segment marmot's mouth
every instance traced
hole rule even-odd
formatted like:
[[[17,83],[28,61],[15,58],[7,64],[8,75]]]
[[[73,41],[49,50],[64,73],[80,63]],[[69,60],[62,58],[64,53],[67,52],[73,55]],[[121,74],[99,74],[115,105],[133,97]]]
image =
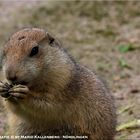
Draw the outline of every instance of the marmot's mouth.
[[[26,85],[29,83],[25,81],[21,81],[23,82],[20,82],[17,84]]]
[[[14,85],[19,85],[17,84],[23,85],[27,85],[29,83],[25,81],[16,81],[11,83]]]

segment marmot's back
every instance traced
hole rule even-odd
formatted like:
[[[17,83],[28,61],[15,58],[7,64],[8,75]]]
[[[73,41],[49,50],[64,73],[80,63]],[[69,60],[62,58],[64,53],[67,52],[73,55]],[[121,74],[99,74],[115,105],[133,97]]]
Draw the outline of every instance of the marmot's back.
[[[8,115],[10,122],[10,126],[11,130],[10,134],[15,135],[84,135],[88,135],[90,139],[97,140],[112,140],[115,132],[116,115],[115,117],[115,109],[112,97],[108,92],[104,85],[93,72],[75,62],[67,52],[62,47],[58,41],[48,33],[43,30],[34,28],[24,29],[14,34],[7,43],[4,49],[3,64],[3,69],[6,79],[13,84],[6,89],[7,84],[1,83],[0,91],[2,95],[7,94],[8,99],[3,101],[7,109]]]
[[[79,85],[80,89],[79,92],[81,95],[81,97],[79,99],[79,105],[80,103],[82,108],[82,106],[84,107],[80,110],[82,111],[81,113],[79,109],[80,114],[82,114],[81,117],[81,119],[84,115],[86,124],[83,124],[88,128],[87,132],[90,132],[91,136],[92,139],[103,140],[109,140],[113,139],[115,133],[116,119],[115,109],[114,105],[114,101],[108,90],[102,82],[98,77],[98,76],[86,68],[82,66],[81,65],[79,69],[78,67],[78,73],[80,73],[79,81]]]

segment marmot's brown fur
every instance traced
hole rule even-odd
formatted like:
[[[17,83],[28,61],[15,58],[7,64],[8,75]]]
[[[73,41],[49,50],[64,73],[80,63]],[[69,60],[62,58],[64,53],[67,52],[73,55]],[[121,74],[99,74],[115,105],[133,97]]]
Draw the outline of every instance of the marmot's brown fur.
[[[41,29],[33,28],[27,28],[19,31],[12,35],[4,48],[3,65],[3,71],[7,80],[14,85],[9,91],[9,98],[3,101],[6,108],[10,127],[9,135],[60,135],[58,136],[67,135],[87,135],[90,140],[112,140],[114,136],[116,120],[114,102],[104,85],[93,72],[75,62],[61,46],[59,42],[48,33]],[[5,90],[1,82],[0,87],[1,93]]]

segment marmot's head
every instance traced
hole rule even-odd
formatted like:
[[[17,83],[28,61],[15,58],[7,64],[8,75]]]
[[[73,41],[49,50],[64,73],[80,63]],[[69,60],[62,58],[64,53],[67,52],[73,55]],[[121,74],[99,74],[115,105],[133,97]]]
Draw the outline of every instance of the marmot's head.
[[[56,83],[57,84],[59,85],[64,84],[65,78],[69,77],[71,69],[69,63],[69,58],[67,55],[60,46],[57,40],[55,39],[51,36],[45,31],[41,29],[33,28],[27,28],[19,31],[12,35],[9,40],[5,46],[4,50],[3,65],[3,70],[5,74],[6,79],[12,83],[15,84],[21,84],[26,85],[30,87],[35,87],[33,86],[37,85],[41,86],[42,82],[47,82],[43,84],[46,84],[50,85],[54,84],[53,87]]]

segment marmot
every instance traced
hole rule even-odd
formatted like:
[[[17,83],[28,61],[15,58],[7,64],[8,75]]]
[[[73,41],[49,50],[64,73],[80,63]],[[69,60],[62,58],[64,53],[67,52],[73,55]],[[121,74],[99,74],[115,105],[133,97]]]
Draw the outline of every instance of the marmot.
[[[76,62],[65,50],[61,45],[58,40],[51,35],[46,30],[35,28],[25,28],[13,34],[4,47],[2,65],[5,78],[12,85],[8,92],[3,92],[6,91],[5,84],[1,82],[0,87],[1,95],[7,94],[10,96],[4,95],[8,98],[3,101],[7,111],[7,115],[9,119],[9,124],[10,128],[9,135],[25,135],[29,136],[33,135],[44,136],[60,136],[60,140],[64,135],[75,136],[88,136],[88,139],[93,140],[112,140],[115,134],[116,116],[115,111],[114,102],[108,90],[95,73],[94,73],[85,67]]]

